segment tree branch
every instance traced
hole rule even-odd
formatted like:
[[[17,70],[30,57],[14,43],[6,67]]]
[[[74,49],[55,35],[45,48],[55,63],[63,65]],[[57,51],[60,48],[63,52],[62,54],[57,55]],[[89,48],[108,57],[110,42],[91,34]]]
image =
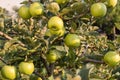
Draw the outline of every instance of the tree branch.
[[[44,65],[47,71],[47,72],[49,76],[51,74],[49,66],[47,63],[47,62],[44,58],[40,57],[40,58]]]
[[[2,36],[10,40],[13,39],[11,37],[4,33],[0,31],[0,36]]]
[[[2,36],[9,40],[12,40],[13,38],[4,33],[0,31],[0,36]],[[26,45],[24,44],[20,41],[18,41],[18,45],[19,44],[24,47]]]
[[[52,75],[54,70],[54,65],[56,64],[53,63],[47,64],[47,62],[44,58],[40,57],[40,58],[44,65],[47,71],[48,76],[51,76]]]
[[[89,62],[101,64],[105,64],[104,63],[103,61],[100,61],[92,59],[85,59],[84,62]]]

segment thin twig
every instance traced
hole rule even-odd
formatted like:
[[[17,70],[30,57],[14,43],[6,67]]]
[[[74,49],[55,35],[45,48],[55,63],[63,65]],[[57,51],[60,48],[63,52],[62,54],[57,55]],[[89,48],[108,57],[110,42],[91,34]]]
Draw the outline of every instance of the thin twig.
[[[84,62],[89,62],[101,64],[105,64],[104,63],[103,61],[100,61],[92,59],[85,59]]]
[[[10,40],[13,39],[11,37],[4,33],[0,31],[0,36],[2,36]]]

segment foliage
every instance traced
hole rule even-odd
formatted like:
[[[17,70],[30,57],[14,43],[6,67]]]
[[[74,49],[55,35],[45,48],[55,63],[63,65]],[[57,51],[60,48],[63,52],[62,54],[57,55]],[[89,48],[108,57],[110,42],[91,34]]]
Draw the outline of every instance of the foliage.
[[[51,12],[46,6],[51,2],[53,2],[53,0],[37,0],[42,3],[44,8],[44,12],[41,16],[33,17],[29,19],[25,20],[21,18],[17,15],[17,17],[16,18],[12,18],[5,9],[0,8],[0,58],[1,62],[0,66],[2,69],[2,66],[7,65],[13,65],[17,67],[18,67],[19,63],[23,61],[33,61],[35,68],[35,69],[32,75],[28,75],[17,73],[19,74],[16,80],[30,80],[31,76],[33,75],[39,77],[40,77],[44,80],[58,80],[58,78],[61,80],[77,80],[76,78],[78,78],[78,80],[118,80],[120,79],[120,66],[116,65],[115,67],[111,67],[106,64],[103,60],[104,55],[109,51],[119,51],[120,45],[120,14],[119,16],[120,10],[120,0],[118,0],[118,4],[114,8],[112,7],[108,7],[107,5],[107,14],[103,17],[95,17],[91,16],[90,11],[90,6],[94,3],[98,2],[102,2],[106,4],[105,0],[70,0],[67,2],[63,4],[59,4],[60,10],[56,12]],[[47,32],[47,28],[48,20],[53,16],[59,16],[64,22],[64,26],[66,30],[65,35],[63,36],[45,36],[46,30]],[[65,36],[69,33],[73,33],[79,35],[79,36],[81,43],[80,42],[80,47],[74,48],[70,48],[65,45],[64,40]],[[46,54],[48,54],[50,50],[54,50],[54,49],[58,51],[58,58],[55,63],[49,63],[46,58]],[[35,1],[33,0],[34,1],[28,0],[30,1],[25,1],[20,5],[25,4],[32,4],[30,3]],[[2,76],[0,76],[0,79],[4,80]],[[18,13],[18,10],[16,10],[16,13]]]

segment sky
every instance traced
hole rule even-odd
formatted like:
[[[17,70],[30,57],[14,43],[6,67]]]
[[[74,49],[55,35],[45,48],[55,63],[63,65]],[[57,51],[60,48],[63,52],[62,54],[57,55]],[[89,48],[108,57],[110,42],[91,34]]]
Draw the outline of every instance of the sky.
[[[21,2],[25,0],[0,0],[0,7],[4,8],[9,11],[12,12],[12,8],[15,6],[18,6],[19,7]]]

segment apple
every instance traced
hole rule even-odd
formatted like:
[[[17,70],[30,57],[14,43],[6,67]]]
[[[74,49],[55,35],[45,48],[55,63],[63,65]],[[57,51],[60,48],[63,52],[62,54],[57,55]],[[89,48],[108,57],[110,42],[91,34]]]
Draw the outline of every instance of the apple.
[[[63,27],[62,29],[58,30],[54,30],[50,29],[51,36],[52,35],[54,35],[59,36],[59,37],[64,35],[65,33],[65,28]]]
[[[78,35],[69,33],[70,34],[67,34],[64,40],[64,43],[69,47],[79,47],[80,45],[80,39]]]
[[[110,6],[115,7],[117,4],[118,0],[107,0],[108,6]]]
[[[29,7],[25,5],[24,5],[20,7],[18,11],[18,15],[22,18],[24,19],[28,19],[31,18],[31,13],[30,15]]]
[[[48,22],[48,28],[54,31],[56,31],[62,29],[64,26],[63,20],[59,17],[58,16],[54,16],[50,18]]]
[[[59,11],[60,9],[59,4],[55,2],[50,2],[52,3],[47,4],[46,8],[47,6],[47,8],[50,12],[55,13]]]
[[[14,80],[16,78],[17,74],[16,67],[14,66],[7,65],[3,66],[1,70],[1,75],[4,76],[2,77],[7,79]]]
[[[31,75],[33,73],[34,69],[34,64],[31,62],[21,62],[18,67],[20,72],[24,74]]]
[[[54,63],[58,58],[57,54],[60,53],[56,50],[51,50],[46,54],[46,58],[49,63]]]
[[[91,8],[90,9],[91,15],[95,17],[102,17],[106,15],[107,9],[105,4],[103,3],[97,2],[99,3],[96,3],[92,4]]]
[[[66,3],[70,1],[68,0],[54,0],[59,4],[65,4]]]
[[[104,55],[104,59],[102,59],[106,62],[105,63],[112,67],[116,66],[120,61],[120,57],[119,53],[118,53],[115,51],[109,51]]]
[[[34,17],[35,17],[39,16],[43,14],[43,9],[44,11],[43,6],[42,4],[38,2],[35,2],[31,4],[30,7],[30,14]]]

